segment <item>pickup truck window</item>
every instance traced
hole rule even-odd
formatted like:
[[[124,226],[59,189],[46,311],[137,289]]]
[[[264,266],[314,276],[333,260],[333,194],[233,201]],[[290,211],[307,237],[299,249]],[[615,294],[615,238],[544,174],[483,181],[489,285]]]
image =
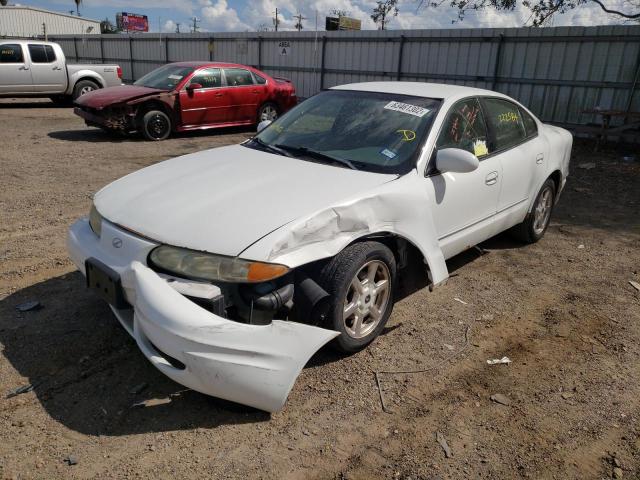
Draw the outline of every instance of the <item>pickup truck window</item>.
[[[56,59],[55,53],[53,49],[50,45],[30,44],[29,43],[28,48],[32,63],[53,63]]]
[[[21,47],[19,44],[2,44],[0,47],[0,63],[23,63],[23,55]]]

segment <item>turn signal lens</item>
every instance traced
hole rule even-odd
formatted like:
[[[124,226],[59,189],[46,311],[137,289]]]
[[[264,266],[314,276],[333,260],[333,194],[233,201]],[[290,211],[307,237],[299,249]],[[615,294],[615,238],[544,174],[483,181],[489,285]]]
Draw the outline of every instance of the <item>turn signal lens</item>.
[[[247,273],[247,281],[252,282],[261,282],[274,279],[286,274],[289,269],[285,265],[261,263],[258,262],[250,264]]]
[[[89,216],[89,223],[91,228],[98,237],[102,236],[101,235],[101,230],[102,218],[95,206],[96,205],[92,205]]]

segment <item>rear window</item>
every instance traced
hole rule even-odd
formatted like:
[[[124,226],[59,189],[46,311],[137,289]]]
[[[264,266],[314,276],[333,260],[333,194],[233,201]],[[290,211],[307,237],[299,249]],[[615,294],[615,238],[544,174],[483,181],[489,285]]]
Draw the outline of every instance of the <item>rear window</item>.
[[[534,119],[524,110],[520,108],[521,114],[523,119],[527,137],[529,138],[537,135],[537,125]]]
[[[516,145],[524,141],[526,137],[524,125],[519,108],[511,102],[502,99],[492,98],[485,98],[484,102],[486,109],[489,122],[493,129],[495,140],[495,150],[503,150]]]
[[[23,56],[21,46],[18,44],[2,44],[0,47],[0,63],[23,63]]]
[[[266,84],[266,79],[263,77],[254,72],[253,74],[255,79],[255,81],[256,83],[261,85]]]
[[[30,44],[28,47],[32,63],[50,63],[55,61],[56,57],[53,48],[49,45],[44,45]]]

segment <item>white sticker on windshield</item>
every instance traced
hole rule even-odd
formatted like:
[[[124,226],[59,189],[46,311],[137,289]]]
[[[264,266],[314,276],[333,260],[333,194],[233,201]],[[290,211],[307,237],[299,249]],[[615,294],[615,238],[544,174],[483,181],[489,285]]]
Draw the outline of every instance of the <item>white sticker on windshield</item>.
[[[387,104],[384,108],[385,109],[396,111],[408,114],[419,117],[423,117],[431,110],[421,107],[400,102],[392,101]]]
[[[392,159],[396,157],[396,153],[393,152],[388,149],[384,148],[386,149],[381,150],[380,153],[390,159]]]
[[[180,75],[176,75],[172,74],[168,76],[169,79],[176,80],[181,80],[183,77]]]

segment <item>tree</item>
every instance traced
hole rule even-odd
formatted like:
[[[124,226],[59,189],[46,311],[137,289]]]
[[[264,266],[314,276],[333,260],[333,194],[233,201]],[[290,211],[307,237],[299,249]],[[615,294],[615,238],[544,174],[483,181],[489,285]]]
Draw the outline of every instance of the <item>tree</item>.
[[[378,0],[377,5],[374,9],[371,18],[376,24],[380,23],[380,29],[385,31],[385,26],[390,20],[387,19],[387,17],[394,17],[398,15],[399,11],[397,7],[398,0],[384,0],[382,1]],[[464,0],[450,0],[453,1],[466,1]]]
[[[557,14],[563,14],[573,9],[595,4],[607,13],[625,20],[640,21],[640,5],[635,0],[624,0],[622,10],[608,8],[602,0],[522,0],[522,5],[531,12],[529,20],[534,27],[544,26]],[[448,2],[451,7],[457,9],[458,19],[463,20],[468,11],[476,11],[491,8],[500,11],[513,11],[517,5],[517,0],[440,0],[427,3],[434,8]],[[425,4],[425,0],[420,0],[418,10]]]
[[[340,17],[345,16],[345,17],[349,15],[350,13],[349,11],[338,9],[333,9],[330,11],[330,15],[331,14],[340,18]]]
[[[76,12],[78,16],[80,16],[79,7],[81,3],[82,5],[82,0],[74,0],[74,1],[76,5]]]
[[[100,30],[102,34],[109,34],[118,33],[121,31],[107,18],[104,19],[104,20],[100,22]]]

